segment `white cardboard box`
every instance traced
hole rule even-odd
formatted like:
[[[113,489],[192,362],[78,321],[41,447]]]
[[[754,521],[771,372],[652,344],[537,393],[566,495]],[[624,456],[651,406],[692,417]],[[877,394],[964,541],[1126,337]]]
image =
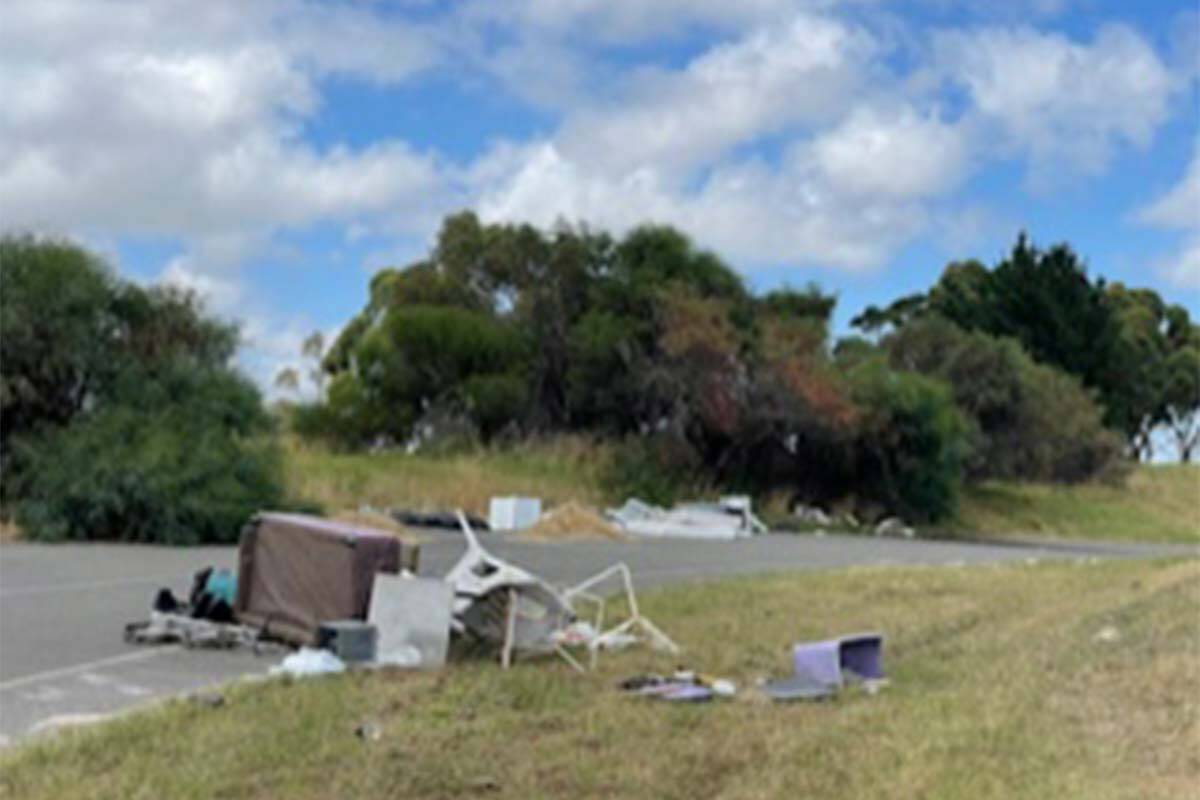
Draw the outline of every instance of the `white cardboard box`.
[[[530,527],[536,523],[540,517],[541,511],[541,498],[510,496],[509,497],[491,497],[489,508],[489,526],[491,530],[518,530]]]

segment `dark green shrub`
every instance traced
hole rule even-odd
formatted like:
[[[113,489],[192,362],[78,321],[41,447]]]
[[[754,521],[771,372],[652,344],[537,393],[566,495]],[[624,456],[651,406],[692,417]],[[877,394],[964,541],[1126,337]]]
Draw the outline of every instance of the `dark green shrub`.
[[[862,499],[876,502],[909,521],[934,521],[947,517],[955,510],[961,479],[962,462],[967,452],[967,425],[956,408],[948,388],[942,383],[920,375],[889,369],[880,359],[863,363],[852,369],[849,375],[853,397],[860,410],[856,440],[857,495]]]
[[[666,434],[644,437],[630,437],[621,442],[606,468],[602,479],[606,493],[618,503],[632,497],[654,504],[670,505],[690,494],[695,494],[702,485],[699,460],[696,454],[684,441]]]
[[[995,337],[976,331],[971,333],[940,317],[932,316],[909,322],[883,341],[893,367],[915,371],[947,382],[955,402],[971,425],[972,451],[966,465],[969,480],[1014,479],[1065,482],[1081,481],[1111,471],[1122,455],[1120,438],[1104,427],[1102,410],[1078,379],[1049,366],[1036,363],[1015,340]]]
[[[44,540],[114,540],[184,544],[236,541],[242,525],[256,510],[277,507],[283,502],[281,453],[268,434],[269,425],[253,385],[231,373],[176,369],[154,381],[130,375],[122,384],[141,387],[135,398],[122,389],[115,400],[96,411],[79,415],[72,424],[20,439],[16,444],[22,468],[15,507],[17,520],[30,538]]]

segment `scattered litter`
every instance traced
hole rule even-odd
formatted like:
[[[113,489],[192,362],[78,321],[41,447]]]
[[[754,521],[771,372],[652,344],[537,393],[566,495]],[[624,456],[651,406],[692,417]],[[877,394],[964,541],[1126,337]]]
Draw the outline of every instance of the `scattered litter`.
[[[398,573],[403,568],[415,573],[420,549],[405,543],[391,533],[331,520],[297,514],[265,513],[257,515],[243,531],[239,548],[240,576],[235,610],[240,622],[263,629],[265,634],[299,645],[315,644],[319,624],[327,620],[366,619],[374,577],[377,572]]]
[[[188,695],[188,701],[194,704],[210,708],[218,708],[224,706],[226,701],[223,695],[218,692],[199,692]]]
[[[280,664],[272,667],[270,671],[270,675],[286,675],[299,678],[319,675],[340,673],[346,671],[346,664],[336,656],[327,650],[307,647],[302,647],[297,651],[285,657]]]
[[[767,680],[763,685],[763,691],[774,700],[783,701],[803,699],[819,699],[831,696],[841,689],[848,680],[860,681],[869,693],[874,694],[886,683],[882,667],[882,635],[875,633],[863,633],[828,640],[798,643],[793,647],[793,673],[790,677]]]
[[[152,611],[149,620],[127,624],[124,629],[124,638],[127,643],[145,645],[178,643],[188,648],[230,649],[245,646],[259,648],[263,645],[258,630],[233,623],[219,623],[177,614]]]
[[[671,702],[702,702],[711,700],[715,697],[730,698],[736,695],[736,685],[727,679],[707,678],[688,670],[680,670],[669,677],[653,674],[640,674],[621,681],[618,685],[621,690],[641,696]]]
[[[818,682],[803,676],[790,676],[785,678],[770,679],[764,682],[762,686],[763,691],[773,700],[781,702],[800,700],[814,700],[831,698],[837,691],[836,685]]]
[[[601,514],[574,501],[569,501],[544,513],[537,522],[523,531],[523,535],[538,538],[574,538],[592,536],[618,540],[628,539],[627,535],[616,525],[604,518]]]
[[[438,668],[446,662],[455,589],[443,580],[376,574],[367,619],[378,629],[377,662],[386,665],[411,668]]]
[[[379,741],[382,737],[382,728],[377,724],[369,721],[361,723],[355,727],[354,732],[355,736],[367,742],[374,742]]]
[[[336,620],[321,623],[318,629],[317,646],[329,651],[346,663],[363,663],[375,660],[377,639],[377,631],[374,625],[358,620]]]
[[[732,539],[743,538],[768,531],[766,527],[752,512],[750,498],[742,496],[722,497],[718,503],[692,503],[680,504],[669,510],[645,503],[635,498],[628,499],[622,507],[608,510],[607,515],[625,531],[639,536],[714,539]]]
[[[522,530],[530,527],[537,523],[541,514],[541,498],[512,496],[490,498],[488,523],[491,530]]]
[[[1113,626],[1105,626],[1094,635],[1093,640],[1097,642],[1108,643],[1113,643],[1118,642],[1121,638],[1120,630]]]
[[[902,520],[896,517],[887,517],[879,522],[875,527],[874,532],[875,536],[883,536],[898,537],[912,539],[915,535],[915,529],[907,524]]]

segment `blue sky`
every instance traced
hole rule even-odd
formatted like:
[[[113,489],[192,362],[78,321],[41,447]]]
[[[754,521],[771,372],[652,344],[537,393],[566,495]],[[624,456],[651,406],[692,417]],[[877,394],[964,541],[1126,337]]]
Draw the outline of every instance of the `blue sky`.
[[[1200,315],[1199,16],[1193,2],[896,0],[554,0],[434,2],[109,2],[43,0],[9,6],[0,30],[0,225],[74,237],[99,250],[131,278],[193,286],[217,313],[242,321],[247,340],[241,362],[266,387],[277,369],[296,360],[301,339],[314,328],[331,333],[362,306],[371,273],[421,256],[445,213],[471,207],[488,220],[581,221],[619,233],[644,220],[677,225],[739,269],[756,289],[814,281],[839,295],[838,328],[863,306],[927,287],[951,258],[999,259],[1022,228],[1043,244],[1067,240],[1107,279],[1151,286]]]

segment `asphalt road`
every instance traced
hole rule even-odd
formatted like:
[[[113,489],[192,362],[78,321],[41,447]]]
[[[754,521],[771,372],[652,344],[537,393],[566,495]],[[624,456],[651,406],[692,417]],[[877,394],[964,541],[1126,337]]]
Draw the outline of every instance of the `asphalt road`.
[[[116,711],[154,698],[194,690],[243,675],[265,672],[280,656],[259,657],[247,652],[184,651],[175,647],[133,647],[121,641],[124,623],[147,618],[154,593],[164,585],[185,596],[193,573],[208,565],[234,567],[235,548],[170,548],[118,545],[57,545],[7,544],[0,546],[0,744],[59,721]],[[638,587],[741,573],[894,564],[967,564],[1029,559],[1076,557],[1118,557],[1198,552],[1193,548],[1103,544],[1057,545],[1049,543],[977,544],[829,536],[825,537],[771,535],[733,542],[675,541],[585,541],[541,543],[487,537],[483,541],[491,551],[556,583],[574,583],[619,560],[631,566]],[[442,576],[462,552],[462,541],[456,533],[433,533],[421,551],[421,573]]]

